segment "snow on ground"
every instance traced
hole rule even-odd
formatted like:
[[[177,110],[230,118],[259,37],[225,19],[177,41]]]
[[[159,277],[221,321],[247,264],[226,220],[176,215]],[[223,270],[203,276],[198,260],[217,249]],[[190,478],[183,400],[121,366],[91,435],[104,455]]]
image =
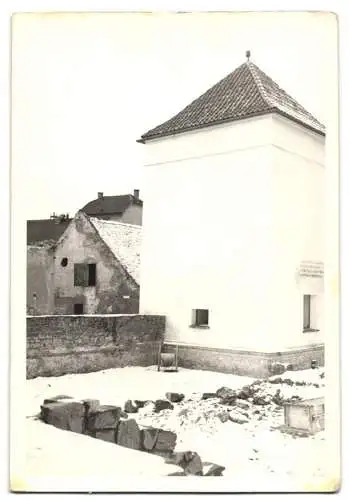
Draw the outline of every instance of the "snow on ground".
[[[44,398],[61,394],[80,399],[99,399],[102,404],[124,405],[127,399],[150,400],[164,398],[166,392],[180,392],[185,394],[185,400],[174,405],[174,410],[166,410],[154,415],[151,405],[147,405],[136,414],[131,416],[144,425],[152,425],[175,431],[178,437],[176,451],[192,450],[198,452],[203,461],[211,461],[225,466],[224,477],[234,479],[236,485],[243,483],[248,491],[265,482],[286,489],[292,485],[321,484],[326,478],[326,455],[324,430],[310,437],[297,437],[280,432],[277,428],[284,421],[283,408],[272,403],[266,406],[250,405],[248,423],[237,424],[230,421],[222,422],[217,415],[222,408],[217,399],[200,400],[202,392],[214,392],[223,385],[236,390],[254,382],[252,378],[206,371],[180,369],[177,373],[159,372],[153,367],[126,367],[85,374],[74,374],[57,377],[31,379],[27,381],[27,417],[37,415]],[[28,470],[59,474],[60,470],[69,468],[74,474],[80,457],[89,454],[88,466],[84,465],[87,474],[99,463],[115,462],[125,450],[112,444],[52,428],[42,422],[27,418],[27,456]],[[289,372],[271,378],[285,383],[263,383],[261,394],[274,394],[278,388],[282,396],[286,398],[296,395],[304,399],[324,396],[324,369],[297,371]],[[144,475],[150,469],[160,476],[168,474],[167,465],[153,462],[144,468]],[[137,475],[143,466],[144,458],[132,459],[131,473]],[[63,451],[68,445],[74,451],[68,462]],[[135,457],[148,455],[130,450],[125,451]],[[124,468],[115,467],[114,473],[124,475]],[[158,456],[149,458],[163,461]],[[255,413],[256,407],[260,413]]]

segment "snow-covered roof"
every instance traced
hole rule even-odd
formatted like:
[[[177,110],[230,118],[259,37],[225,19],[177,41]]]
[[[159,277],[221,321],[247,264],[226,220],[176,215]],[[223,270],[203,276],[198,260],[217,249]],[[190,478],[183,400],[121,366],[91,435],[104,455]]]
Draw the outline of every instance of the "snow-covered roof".
[[[140,258],[141,236],[141,226],[122,223],[115,221],[105,220],[91,217],[90,220],[92,224],[102,239],[122,265],[135,281],[139,284],[140,280]]]

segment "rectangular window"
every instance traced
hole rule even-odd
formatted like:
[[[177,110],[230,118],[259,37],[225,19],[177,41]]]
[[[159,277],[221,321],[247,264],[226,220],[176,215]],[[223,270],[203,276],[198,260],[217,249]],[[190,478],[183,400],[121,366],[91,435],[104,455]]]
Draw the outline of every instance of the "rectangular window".
[[[303,298],[303,329],[308,331],[311,327],[311,296],[309,295],[304,295]]]
[[[89,264],[88,267],[88,286],[96,286],[96,264]]]
[[[74,314],[79,315],[84,313],[83,308],[83,304],[79,303],[75,303],[77,304],[74,304]]]
[[[208,309],[194,309],[193,311],[193,315],[192,326],[207,327],[208,327],[209,323],[209,313]]]
[[[74,286],[81,286],[85,287],[92,286],[96,286],[96,264],[88,264],[82,263],[84,264],[74,264]]]
[[[308,295],[303,295],[303,332],[312,332],[319,331],[318,328],[319,321],[318,318],[318,300],[317,302],[318,297],[315,295]]]

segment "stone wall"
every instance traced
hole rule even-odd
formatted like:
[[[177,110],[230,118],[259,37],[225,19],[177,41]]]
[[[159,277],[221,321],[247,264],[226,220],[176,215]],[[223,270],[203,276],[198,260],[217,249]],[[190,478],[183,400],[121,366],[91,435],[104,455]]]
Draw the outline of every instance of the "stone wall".
[[[135,365],[146,366],[157,363],[158,342],[162,340],[165,328],[165,317],[154,315],[88,315],[84,316],[27,316],[27,378],[33,378],[39,376],[58,376],[68,373],[81,373],[110,368]]]
[[[311,368],[311,363],[314,359],[320,366],[324,366],[324,345],[314,345],[281,352],[269,353],[243,350],[225,349],[187,345],[181,344],[178,349],[178,360],[179,366],[192,369],[208,370],[229,373],[246,376],[259,377],[265,377],[271,375],[274,363],[281,363],[285,365],[292,365],[292,369],[297,370],[307,369]],[[168,344],[164,346],[164,351],[173,352],[173,347]]]

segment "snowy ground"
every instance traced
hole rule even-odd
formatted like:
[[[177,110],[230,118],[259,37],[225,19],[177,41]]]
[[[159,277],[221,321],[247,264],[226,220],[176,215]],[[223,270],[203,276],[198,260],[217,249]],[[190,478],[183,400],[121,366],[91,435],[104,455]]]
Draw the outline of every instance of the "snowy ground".
[[[265,484],[266,490],[314,488],[326,481],[326,464],[325,431],[310,437],[295,437],[281,432],[276,428],[283,423],[283,408],[272,403],[258,408],[261,413],[254,413],[256,406],[250,408],[248,422],[244,424],[237,424],[230,421],[222,422],[218,416],[219,405],[215,399],[201,400],[202,392],[214,392],[222,386],[238,389],[253,382],[251,378],[206,371],[180,369],[177,373],[157,372],[156,367],[128,367],[85,374],[68,375],[60,377],[38,378],[27,381],[26,396],[27,419],[26,458],[28,475],[32,475],[39,470],[41,476],[57,477],[78,474],[83,475],[96,474],[96,464],[103,464],[103,478],[110,474],[124,476],[132,463],[129,473],[164,476],[171,472],[171,466],[165,464],[161,458],[121,448],[115,445],[56,429],[32,418],[39,413],[43,398],[63,394],[82,399],[86,398],[99,399],[102,404],[111,404],[123,406],[127,399],[152,400],[165,397],[165,393],[170,391],[185,393],[185,400],[174,405],[174,410],[165,410],[155,415],[150,404],[132,416],[143,424],[156,426],[175,431],[178,437],[176,451],[197,451],[204,461],[213,461],[225,467],[224,478],[229,478],[232,489],[243,491],[262,491]],[[264,384],[264,394],[274,394],[278,388],[285,398],[298,394],[302,399],[324,396],[323,369],[287,372],[280,378],[300,382],[304,381],[308,385]],[[73,451],[67,455],[67,447]]]

